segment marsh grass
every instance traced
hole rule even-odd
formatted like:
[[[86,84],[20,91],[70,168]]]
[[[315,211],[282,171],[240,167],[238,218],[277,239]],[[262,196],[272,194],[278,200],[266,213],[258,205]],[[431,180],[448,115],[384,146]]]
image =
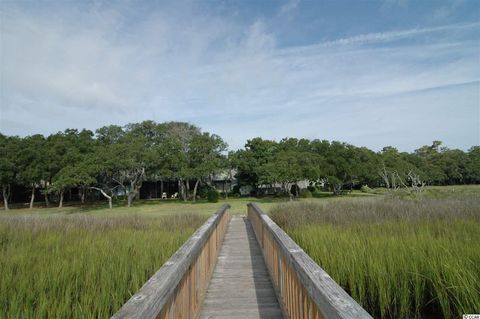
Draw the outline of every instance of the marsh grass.
[[[64,216],[0,216],[0,318],[106,318],[112,315],[163,264],[204,221],[207,217],[190,214],[178,215],[145,217],[137,215],[109,217],[103,216],[68,215]]]
[[[411,200],[404,200],[397,198],[370,198],[319,203],[304,202],[280,205],[271,210],[272,218],[318,263],[368,311],[378,318],[420,318],[424,317],[445,318],[457,318],[466,313],[478,313],[480,305],[480,197],[475,194],[463,193],[459,196],[450,196],[442,199],[425,196]]]

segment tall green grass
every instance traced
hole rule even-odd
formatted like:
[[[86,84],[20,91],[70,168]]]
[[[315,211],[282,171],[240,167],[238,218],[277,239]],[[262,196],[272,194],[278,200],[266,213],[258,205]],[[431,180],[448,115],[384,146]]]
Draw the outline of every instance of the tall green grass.
[[[378,318],[457,318],[466,313],[479,313],[480,307],[480,196],[463,195],[455,198],[438,199],[424,198],[413,200],[387,199],[383,198],[349,200],[323,203],[295,203],[278,206],[271,211],[272,217],[300,246],[368,311]]]
[[[107,217],[85,216],[63,216],[59,217],[27,216],[20,217],[4,216],[0,218],[0,318],[108,318],[133,294],[137,291],[150,276],[171,256],[207,217],[189,214],[155,217],[125,216]]]

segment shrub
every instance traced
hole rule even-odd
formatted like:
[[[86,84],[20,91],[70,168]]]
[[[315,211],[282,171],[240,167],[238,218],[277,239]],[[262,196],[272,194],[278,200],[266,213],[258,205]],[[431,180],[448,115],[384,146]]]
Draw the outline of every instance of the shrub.
[[[284,198],[289,197],[289,194],[287,192],[283,191],[279,191],[273,194],[274,199],[275,198]]]
[[[310,190],[306,189],[302,190],[300,193],[300,197],[303,198],[312,198],[312,192]]]
[[[210,202],[214,203],[218,202],[219,197],[219,193],[215,190],[209,190],[207,194],[207,198],[208,202]]]
[[[208,193],[209,189],[208,187],[199,187],[199,189],[197,191],[197,196],[199,196],[201,198],[206,198]]]
[[[236,194],[240,195],[240,186],[238,185],[234,185],[236,186],[233,186],[231,193],[232,191],[232,194]]]
[[[312,185],[311,185],[307,187],[307,190],[313,193],[318,189],[314,186]]]
[[[367,185],[363,185],[360,190],[362,191],[360,192],[367,193],[372,193],[372,189]]]

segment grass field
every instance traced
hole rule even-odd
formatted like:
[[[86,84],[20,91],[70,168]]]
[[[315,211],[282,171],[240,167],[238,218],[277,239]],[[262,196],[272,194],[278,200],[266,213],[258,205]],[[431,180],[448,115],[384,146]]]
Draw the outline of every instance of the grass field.
[[[210,215],[226,202],[210,203],[203,201],[194,204],[177,201],[157,201],[138,201],[134,207],[129,208],[120,203],[111,210],[102,202],[79,207],[18,209],[0,212],[0,318],[109,318],[159,268]],[[252,198],[230,199],[233,214],[245,214],[247,204]],[[266,210],[285,199],[260,199],[255,201]]]
[[[377,318],[457,318],[466,313],[477,313],[480,309],[480,187],[446,188],[433,188],[420,195],[403,199],[393,196],[344,200],[319,203],[306,202],[283,204],[272,209],[271,214],[274,220],[318,263],[365,308]]]
[[[334,197],[327,193],[315,198],[287,203],[286,199],[233,198],[216,203],[200,202],[195,204],[178,201],[139,201],[129,209],[122,201],[110,210],[104,202],[60,208],[45,208],[0,210],[0,318],[90,318],[109,317],[170,257],[204,220],[226,202],[231,203],[233,214],[246,214],[246,203],[254,201],[265,211],[272,211],[273,216],[303,248],[363,305],[378,317],[395,318],[419,317],[424,312],[443,312],[447,318],[463,312],[478,312],[480,296],[479,215],[480,187],[456,187],[452,188],[433,188],[415,197],[399,192],[392,195],[376,195],[354,192],[348,196]]]

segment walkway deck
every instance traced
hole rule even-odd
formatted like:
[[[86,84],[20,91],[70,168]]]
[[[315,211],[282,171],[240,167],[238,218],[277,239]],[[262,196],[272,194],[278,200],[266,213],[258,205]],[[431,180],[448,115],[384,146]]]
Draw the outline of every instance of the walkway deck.
[[[247,218],[234,216],[229,224],[213,275],[211,279],[199,318],[203,319],[212,318],[282,318],[282,313],[278,302],[259,246],[256,239],[251,225]]]

